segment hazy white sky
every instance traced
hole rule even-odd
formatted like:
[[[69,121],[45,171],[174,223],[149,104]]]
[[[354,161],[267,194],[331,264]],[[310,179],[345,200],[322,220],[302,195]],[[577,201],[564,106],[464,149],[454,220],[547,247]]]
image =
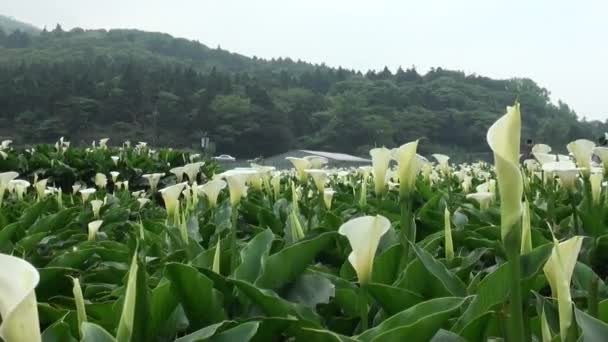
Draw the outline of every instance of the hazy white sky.
[[[194,39],[212,47],[219,45],[224,49],[250,56],[269,58],[279,56],[363,70],[384,68],[385,64],[394,71],[399,66],[407,67],[414,65],[423,73],[434,65],[497,78],[530,77],[549,90],[554,101],[561,99],[575,109],[579,115],[592,119],[608,120],[608,97],[605,84],[608,80],[608,1],[524,0],[501,1],[487,0],[367,0],[154,0],[1,0],[0,13],[40,26],[52,27],[59,22],[66,30],[77,26],[85,28],[132,28],[166,32],[176,36]]]

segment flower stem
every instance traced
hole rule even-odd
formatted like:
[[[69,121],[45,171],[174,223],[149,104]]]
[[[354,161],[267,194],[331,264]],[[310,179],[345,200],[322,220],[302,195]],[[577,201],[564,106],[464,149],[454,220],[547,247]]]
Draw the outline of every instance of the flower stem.
[[[519,224],[516,224],[504,238],[504,244],[508,260],[509,276],[510,299],[509,306],[510,315],[509,320],[509,341],[525,341],[523,318],[523,307],[521,283],[520,245],[521,235],[521,229]]]
[[[415,225],[413,224],[413,220],[411,200],[409,197],[402,197],[400,203],[401,219],[400,223],[401,233],[401,243],[403,247],[403,253],[401,263],[401,267],[402,269],[406,267],[409,260],[409,241],[415,242],[416,234]]]
[[[360,305],[361,332],[367,331],[368,327],[368,314],[367,287],[365,284],[361,284],[359,293]]]
[[[230,274],[236,270],[238,257],[237,256],[237,236],[236,238],[237,230],[238,207],[234,206],[231,211],[231,226],[232,230],[230,234]]]

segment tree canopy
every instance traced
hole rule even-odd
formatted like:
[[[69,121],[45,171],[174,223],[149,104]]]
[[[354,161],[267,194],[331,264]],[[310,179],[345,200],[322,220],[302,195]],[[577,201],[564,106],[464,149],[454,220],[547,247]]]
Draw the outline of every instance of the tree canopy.
[[[58,136],[65,136],[74,142],[83,144],[101,136],[111,137],[115,142],[126,139],[147,141],[159,145],[178,147],[195,147],[204,133],[208,134],[218,153],[228,153],[243,157],[268,156],[296,148],[303,148],[364,154],[373,146],[393,146],[418,138],[426,139],[421,152],[467,153],[472,154],[489,152],[484,136],[488,128],[516,98],[522,103],[524,125],[522,137],[559,147],[574,139],[584,137],[593,139],[608,129],[606,122],[580,120],[574,111],[564,103],[552,104],[548,91],[529,79],[500,80],[439,68],[421,74],[414,68],[362,72],[307,63],[286,58],[268,60],[247,57],[220,49],[212,49],[198,42],[175,38],[166,34],[129,30],[64,30],[58,25],[53,30],[32,34],[19,30],[0,30],[0,135],[24,144],[56,141]]]

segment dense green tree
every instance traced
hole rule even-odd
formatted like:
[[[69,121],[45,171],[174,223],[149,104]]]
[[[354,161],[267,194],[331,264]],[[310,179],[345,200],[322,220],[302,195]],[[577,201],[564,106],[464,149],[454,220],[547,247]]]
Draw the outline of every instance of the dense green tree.
[[[568,141],[583,137],[594,139],[608,129],[607,122],[579,120],[575,112],[564,103],[552,104],[548,91],[529,79],[498,80],[435,67],[422,76],[414,67],[404,69],[361,72],[281,58],[270,61],[258,58],[249,58],[220,49],[211,49],[197,42],[174,38],[165,34],[126,30],[88,30],[76,29],[65,32],[59,25],[51,32],[31,35],[15,29],[0,38],[0,69],[0,137],[9,137],[21,144],[55,141],[62,134],[75,143],[90,143],[92,139],[108,136],[114,141],[143,140],[159,145],[182,147],[198,146],[201,135],[206,132],[215,144],[217,152],[247,157],[266,156],[295,148],[314,148],[365,155],[370,147],[384,145],[391,147],[419,138],[424,139],[421,149],[423,153],[444,152],[457,156],[482,156],[488,152],[485,136],[488,127],[517,98],[522,104],[524,125],[522,135],[538,142],[547,142],[562,151]]]

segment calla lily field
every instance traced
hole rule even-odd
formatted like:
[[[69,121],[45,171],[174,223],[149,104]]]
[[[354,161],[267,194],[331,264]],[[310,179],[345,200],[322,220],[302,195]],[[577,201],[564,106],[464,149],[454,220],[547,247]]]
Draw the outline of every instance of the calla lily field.
[[[291,168],[279,169],[268,165],[228,168],[203,155],[148,146],[145,142],[115,144],[103,138],[87,148],[73,146],[63,137],[56,144],[19,148],[6,139],[0,147],[0,339],[7,342],[70,341],[102,342],[171,341],[562,341],[608,341],[608,190],[604,178],[608,171],[608,150],[583,137],[565,146],[536,145],[529,151],[522,151],[521,124],[526,109],[515,103],[487,129],[487,143],[494,156],[493,162],[458,163],[440,151],[426,158],[416,151],[426,140],[414,138],[400,146],[372,148],[369,166],[333,168],[329,159],[320,156],[288,157]]]

